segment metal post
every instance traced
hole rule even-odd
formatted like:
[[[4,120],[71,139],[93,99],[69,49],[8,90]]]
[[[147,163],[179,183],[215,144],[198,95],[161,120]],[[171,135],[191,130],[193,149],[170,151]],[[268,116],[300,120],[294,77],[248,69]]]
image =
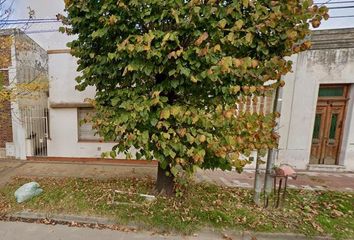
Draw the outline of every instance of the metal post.
[[[260,204],[261,186],[260,175],[259,164],[260,166],[260,159],[259,154],[257,151],[256,162],[255,176],[254,185],[254,197],[253,199],[255,204],[258,205]]]
[[[274,149],[269,149],[267,158],[266,169],[264,185],[264,193],[265,207],[267,207],[268,206],[269,198],[270,195],[272,190],[272,175],[271,177],[272,168],[274,164],[275,160],[276,150]],[[275,96],[273,106],[273,113],[277,111],[278,109],[278,103],[279,91],[279,87],[277,87],[275,94]],[[273,132],[276,132],[276,130],[277,129],[273,128]]]

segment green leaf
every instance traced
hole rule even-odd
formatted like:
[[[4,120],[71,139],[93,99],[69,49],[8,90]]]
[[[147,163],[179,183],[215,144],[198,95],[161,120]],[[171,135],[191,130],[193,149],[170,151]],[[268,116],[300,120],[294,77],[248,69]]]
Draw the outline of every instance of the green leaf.
[[[115,58],[116,54],[114,53],[108,53],[108,59],[111,60]],[[90,56],[91,58],[91,55]]]
[[[189,69],[184,67],[180,67],[180,72],[184,75],[188,77],[190,76],[190,70]]]
[[[116,158],[116,151],[110,151],[110,157],[114,159]]]
[[[175,176],[177,176],[178,172],[178,169],[175,167],[171,167],[170,172],[171,170],[171,173]]]
[[[91,34],[92,38],[94,39],[102,37],[107,33],[107,29],[105,28],[101,28],[95,31]]]
[[[156,118],[152,118],[151,120],[150,118],[150,122],[151,126],[156,126],[156,125],[158,121]]]
[[[148,131],[144,131],[141,136],[141,139],[143,143],[148,143],[149,139],[149,132]]]
[[[120,100],[120,99],[116,97],[116,98],[111,99],[111,102],[112,106],[116,106]]]

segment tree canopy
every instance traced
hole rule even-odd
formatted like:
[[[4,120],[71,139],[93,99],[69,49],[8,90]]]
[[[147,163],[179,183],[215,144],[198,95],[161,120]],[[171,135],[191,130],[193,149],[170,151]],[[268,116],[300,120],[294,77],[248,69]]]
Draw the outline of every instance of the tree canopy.
[[[114,158],[118,152],[130,153],[132,148],[136,149],[136,158],[157,159],[162,168],[169,168],[174,176],[181,170],[192,172],[194,167],[230,169],[233,165],[240,170],[248,161],[242,156],[248,156],[254,149],[262,152],[276,146],[278,136],[272,132],[277,114],[256,113],[249,111],[242,112],[237,109],[236,103],[245,102],[248,96],[260,96],[283,84],[280,78],[291,70],[291,62],[285,58],[310,48],[311,43],[303,39],[310,33],[310,24],[317,28],[323,18],[328,19],[327,7],[318,7],[308,0],[275,1],[265,0],[144,0],[65,0],[67,15],[62,21],[69,26],[60,29],[70,34],[77,34],[78,38],[69,44],[73,55],[78,58],[78,70],[82,73],[77,79],[79,90],[83,90],[88,86],[95,86],[97,90],[94,102],[97,112],[93,119],[94,127],[108,141],[115,141],[116,145],[109,155]],[[269,80],[274,80],[271,85],[265,86]]]

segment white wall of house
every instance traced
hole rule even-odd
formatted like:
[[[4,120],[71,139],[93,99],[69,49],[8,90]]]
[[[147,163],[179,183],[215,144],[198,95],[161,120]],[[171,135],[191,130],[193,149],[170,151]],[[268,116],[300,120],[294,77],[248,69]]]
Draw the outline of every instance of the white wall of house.
[[[48,141],[48,156],[53,157],[88,157],[93,158],[100,157],[102,152],[110,151],[114,145],[113,143],[87,142],[79,141],[78,132],[79,122],[78,120],[77,107],[72,107],[68,108],[50,108],[50,138]],[[79,74],[76,70],[77,64],[75,58],[68,53],[64,53],[60,54],[49,54],[50,95],[49,99],[50,105],[61,104],[77,104],[78,106],[83,103],[86,98],[93,98],[95,94],[95,91],[93,87],[89,87],[86,91],[82,92],[75,90],[75,77]],[[125,158],[121,154],[120,158]]]
[[[49,68],[50,90],[50,94],[49,103],[83,103],[86,98],[93,98],[95,94],[95,91],[93,87],[88,87],[84,92],[80,92],[75,89],[76,83],[75,78],[80,74],[76,71],[77,67],[77,59],[70,55],[70,53],[63,53],[59,54],[49,54]]]

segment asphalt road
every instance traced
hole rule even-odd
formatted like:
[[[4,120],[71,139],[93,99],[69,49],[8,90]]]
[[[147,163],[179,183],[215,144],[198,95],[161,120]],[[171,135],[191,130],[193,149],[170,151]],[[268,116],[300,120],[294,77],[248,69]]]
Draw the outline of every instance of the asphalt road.
[[[206,233],[188,237],[172,235],[164,236],[145,231],[135,232],[125,232],[115,231],[108,229],[102,229],[104,230],[96,229],[75,227],[71,227],[64,225],[49,225],[33,223],[15,222],[0,222],[0,240],[127,240],[125,239],[134,240],[178,240],[176,239],[197,240],[201,239],[208,240],[225,239],[221,234],[211,233]],[[235,240],[240,238],[231,238]]]

